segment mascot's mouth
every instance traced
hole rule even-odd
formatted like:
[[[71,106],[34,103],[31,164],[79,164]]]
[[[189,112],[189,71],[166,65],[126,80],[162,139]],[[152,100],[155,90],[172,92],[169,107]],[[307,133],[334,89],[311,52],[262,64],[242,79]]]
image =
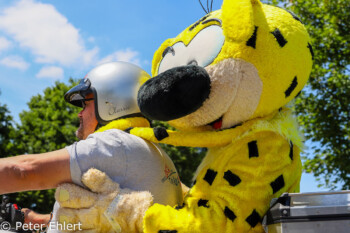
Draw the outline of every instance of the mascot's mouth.
[[[223,119],[222,115],[221,117],[214,121],[208,124],[209,125],[214,129],[216,130],[221,128],[222,126],[222,117]]]

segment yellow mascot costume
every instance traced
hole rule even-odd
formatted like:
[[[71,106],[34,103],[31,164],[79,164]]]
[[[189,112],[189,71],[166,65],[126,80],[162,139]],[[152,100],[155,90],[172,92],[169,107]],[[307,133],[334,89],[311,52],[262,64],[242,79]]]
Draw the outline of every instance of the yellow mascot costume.
[[[289,108],[284,106],[298,94],[306,83],[311,70],[313,53],[308,34],[300,19],[292,13],[277,7],[266,5],[257,0],[224,0],[222,9],[208,14],[185,30],[175,38],[166,40],[155,53],[152,66],[153,78],[147,81],[140,89],[138,99],[141,110],[148,118],[167,121],[180,131],[173,131],[157,128],[153,129],[133,128],[130,133],[158,143],[164,143],[178,146],[209,147],[208,152],[198,169],[194,185],[185,198],[184,204],[175,208],[155,204],[147,210],[144,219],[144,231],[148,233],[167,232],[175,233],[196,232],[263,232],[261,221],[269,207],[269,203],[272,198],[280,196],[284,192],[298,192],[301,173],[300,151],[302,147],[302,138]]]
[[[185,198],[183,205],[174,207],[155,204],[148,208],[143,219],[143,231],[147,233],[263,232],[261,221],[269,207],[270,199],[280,196],[284,192],[298,192],[301,173],[300,151],[302,147],[302,136],[298,131],[296,122],[287,103],[294,99],[306,83],[312,66],[313,53],[308,34],[300,19],[292,13],[280,8],[263,4],[258,0],[224,0],[221,10],[211,12],[187,28],[175,38],[166,40],[155,53],[152,66],[153,78],[149,79],[139,90],[138,102],[142,113],[151,119],[167,121],[178,130],[173,131],[162,128],[130,128],[130,133],[157,143],[164,143],[177,146],[208,147],[208,153],[197,170],[194,184]]]

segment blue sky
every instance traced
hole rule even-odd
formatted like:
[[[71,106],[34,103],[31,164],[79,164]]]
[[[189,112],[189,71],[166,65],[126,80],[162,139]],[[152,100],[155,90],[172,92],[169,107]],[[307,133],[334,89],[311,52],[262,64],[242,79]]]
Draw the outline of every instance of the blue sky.
[[[66,83],[71,76],[76,79],[84,77],[89,70],[100,63],[115,60],[129,61],[137,64],[150,73],[152,57],[157,48],[165,39],[176,36],[180,32],[205,14],[198,2],[194,0],[152,0],[148,1],[134,0],[38,0],[0,0],[0,104],[6,104],[17,122],[19,121],[18,114],[24,110],[28,109],[26,104],[32,96],[42,92],[47,87],[53,85],[56,79]],[[303,174],[301,190],[305,192],[320,191],[315,180],[312,175]],[[214,1],[213,10],[219,9],[222,1]]]

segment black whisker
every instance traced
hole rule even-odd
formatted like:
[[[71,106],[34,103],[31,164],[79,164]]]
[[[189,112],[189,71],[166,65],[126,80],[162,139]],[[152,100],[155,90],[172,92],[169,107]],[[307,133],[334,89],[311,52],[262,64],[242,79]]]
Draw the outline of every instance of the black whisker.
[[[201,0],[198,0],[202,8],[206,13],[207,15],[208,13],[205,9],[201,2]]]
[[[211,3],[210,12],[212,12],[213,6],[213,1],[215,0],[211,0]]]

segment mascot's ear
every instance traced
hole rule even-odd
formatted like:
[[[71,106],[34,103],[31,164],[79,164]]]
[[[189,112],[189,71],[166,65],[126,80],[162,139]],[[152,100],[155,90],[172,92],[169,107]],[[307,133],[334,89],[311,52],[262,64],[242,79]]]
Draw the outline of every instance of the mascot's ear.
[[[222,22],[224,34],[227,40],[238,42],[246,41],[250,38],[253,33],[255,28],[254,23],[253,5],[256,4],[262,5],[259,0],[224,0],[222,7]]]

